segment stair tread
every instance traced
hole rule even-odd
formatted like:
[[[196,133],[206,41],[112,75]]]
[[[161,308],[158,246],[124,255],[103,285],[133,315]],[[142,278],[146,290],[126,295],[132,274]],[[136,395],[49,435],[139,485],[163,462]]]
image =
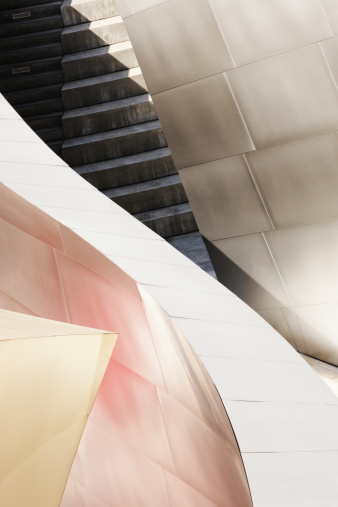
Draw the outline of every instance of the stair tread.
[[[143,222],[159,219],[181,214],[192,213],[191,207],[188,202],[180,204],[166,207],[140,213],[134,214],[134,217]]]
[[[63,112],[61,111],[58,111],[54,112],[42,114],[26,117],[25,116],[25,121],[27,122],[29,121],[41,119],[45,119],[59,117],[61,118]]]
[[[62,4],[62,0],[52,0],[54,1],[29,5],[24,7],[24,9],[38,9],[46,7],[48,7],[56,5],[60,5]],[[22,11],[23,7],[16,7],[18,8],[2,10],[1,12],[4,13],[13,13]]]
[[[119,187],[112,189],[102,191],[105,195],[111,198],[127,195],[140,193],[143,192],[180,184],[182,184],[180,177],[178,174],[171,175],[142,182]]]
[[[79,174],[83,174],[102,171],[119,167],[126,166],[140,162],[145,162],[162,158],[167,157],[171,155],[170,149],[167,147],[145,152],[137,154],[131,155],[89,164],[72,167]]]
[[[51,34],[60,33],[61,35],[62,29],[60,28],[54,28],[56,29],[47,30],[36,32],[27,33],[20,35],[20,39],[27,38],[32,38],[38,36]],[[1,41],[4,42],[18,39],[18,35],[13,35],[15,36],[11,36],[1,37]]]
[[[126,98],[116,100],[93,105],[91,106],[86,106],[69,110],[64,113],[63,119],[66,120],[66,119],[80,117],[98,113],[103,113],[118,109],[143,103],[152,102],[150,95],[148,93],[144,94]]]
[[[67,55],[64,56],[62,63],[66,63],[74,61],[106,55],[107,53],[112,54],[116,52],[122,51],[130,49],[133,49],[130,41],[125,41],[110,45],[78,52]]]
[[[94,31],[95,29],[100,27],[123,23],[121,16],[115,16],[107,18],[93,21],[76,25],[65,27],[62,33],[63,36],[88,30]]]
[[[0,67],[0,71],[1,69],[10,68],[14,68],[18,67],[27,66],[40,63],[47,63],[53,61],[61,61],[62,57],[61,55],[59,56],[53,56],[53,57],[37,59],[33,60],[25,61],[21,63],[8,64],[2,65]]]
[[[88,86],[99,85],[108,82],[130,77],[133,77],[137,75],[142,75],[140,67],[133,67],[133,68],[101,75],[96,76],[82,79],[70,81],[64,84],[62,91],[67,91],[67,90],[80,88]]]
[[[66,140],[63,147],[65,148],[69,148],[74,146],[85,145],[96,142],[103,141],[124,136],[125,135],[130,135],[144,132],[161,128],[160,122],[157,120],[152,121],[139,124],[135,125],[112,130],[94,134],[88,135]]]

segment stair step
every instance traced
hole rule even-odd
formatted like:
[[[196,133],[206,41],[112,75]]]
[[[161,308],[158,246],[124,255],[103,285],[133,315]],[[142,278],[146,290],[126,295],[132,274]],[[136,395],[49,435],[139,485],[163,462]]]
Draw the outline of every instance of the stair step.
[[[0,24],[2,25],[9,24],[14,25],[23,21],[29,21],[38,19],[42,17],[45,18],[51,16],[61,15],[61,7],[62,1],[58,0],[60,1],[55,1],[38,5],[30,5],[23,9],[22,7],[18,7],[16,1],[15,4],[16,8],[0,12]],[[12,2],[13,7],[14,2]]]
[[[56,1],[54,0],[15,0],[15,4],[16,8],[29,7],[42,4],[50,3],[54,3]],[[13,8],[13,0],[1,0],[0,9],[1,12],[14,9]]]
[[[64,137],[62,128],[51,127],[53,128],[49,128],[38,130],[36,130],[36,134],[45,142],[58,142],[63,141]]]
[[[34,116],[41,114],[46,114],[56,112],[63,112],[63,104],[61,99],[54,99],[52,100],[48,100],[29,103],[25,104],[21,104],[16,106],[16,111],[24,118]]]
[[[43,59],[30,61],[18,64],[8,65],[2,65],[0,68],[0,78],[5,80],[6,79],[12,79],[14,76],[17,80],[28,74],[31,75],[54,71],[61,70],[61,55],[56,57],[46,58]]]
[[[121,128],[158,119],[151,98],[149,94],[145,94],[138,96],[86,107],[70,110],[65,112],[62,119],[62,122],[66,138],[70,138],[102,132],[109,130]]]
[[[175,175],[117,188],[104,191],[104,194],[126,210],[133,214],[158,209],[158,208],[170,206],[187,202],[187,197],[180,178],[178,174]]]
[[[55,85],[48,85],[44,87],[31,88],[26,90],[20,90],[9,93],[6,94],[6,98],[12,106],[14,106],[31,102],[36,102],[40,100],[49,100],[57,98],[61,98],[61,92],[62,84],[57,84]]]
[[[182,235],[166,238],[167,242],[191,260],[201,268],[216,279],[217,279],[216,275],[213,268],[210,258],[203,240],[201,234],[197,231]]]
[[[198,229],[197,225],[192,213],[189,203],[185,203],[137,214],[133,215],[152,230],[164,238],[165,238],[199,230]]]
[[[15,64],[20,64],[20,62],[24,62],[41,59],[49,58],[57,56],[63,56],[63,50],[62,46],[61,41],[58,43],[47,44],[43,46],[38,46],[30,47],[26,49],[22,49],[13,51],[7,51],[2,57],[2,64],[14,65]],[[25,63],[21,65],[25,67]]]
[[[65,54],[77,52],[114,44],[125,41],[129,39],[125,26],[121,17],[118,16],[64,28],[62,35],[62,42]]]
[[[142,124],[123,128],[68,140],[66,140],[63,146],[63,153],[64,159],[70,166],[79,165],[126,156],[155,149],[161,148],[166,146],[166,141],[161,127],[159,121],[152,121]]]
[[[66,109],[78,108],[102,103],[143,94],[148,91],[141,71],[139,67],[134,68],[93,77],[81,80],[73,81],[64,84],[62,91],[62,96]]]
[[[22,77],[4,81],[0,83],[0,92],[6,94],[6,92],[13,92],[17,90],[27,90],[27,92],[29,88],[35,88],[39,86],[49,85],[62,83],[63,79],[61,70],[56,72],[48,72],[31,76],[30,74],[23,74]]]
[[[0,32],[2,37],[16,36],[23,34],[36,32],[41,31],[45,31],[63,27],[63,24],[61,14],[57,15],[37,19],[29,20],[29,18],[24,20],[19,20],[18,22],[4,25],[1,26]]]
[[[25,122],[35,131],[44,129],[55,128],[62,128],[61,118],[62,116],[62,110],[57,112],[27,117],[25,118]]]
[[[88,21],[94,21],[99,19],[103,19],[114,16],[118,14],[115,2],[115,0],[64,0],[61,10],[64,24],[65,26],[74,25],[87,22]]]
[[[59,156],[62,158],[62,150],[63,140],[59,141],[48,142],[46,143],[50,148],[52,150]]]
[[[136,57],[130,41],[127,41],[109,46],[71,54],[64,57],[62,61],[62,66],[64,77],[66,81],[71,81],[118,71],[138,66]]]
[[[122,185],[127,185],[139,182],[162,177],[177,173],[169,148],[165,147],[160,149],[129,156],[112,159],[105,161],[73,167],[74,170],[94,186],[101,190],[113,188]]]
[[[47,44],[60,43],[61,41],[61,35],[62,29],[58,28],[57,29],[25,34],[19,37],[15,36],[5,37],[0,38],[0,49],[4,54],[8,51],[14,51],[22,49],[26,49],[30,47],[43,46]]]

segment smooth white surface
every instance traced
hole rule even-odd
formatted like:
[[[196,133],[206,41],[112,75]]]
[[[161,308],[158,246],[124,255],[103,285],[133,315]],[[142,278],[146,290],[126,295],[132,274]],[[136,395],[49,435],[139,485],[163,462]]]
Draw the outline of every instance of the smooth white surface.
[[[223,357],[243,359],[254,359],[268,361],[275,361],[299,363],[303,364],[301,357],[294,353],[294,349],[284,340],[279,340],[279,335],[273,328],[266,326],[265,320],[262,326],[250,326],[242,324],[232,324],[221,322],[214,322],[181,318],[175,318],[175,321],[185,335],[189,336],[190,342],[194,348],[198,355],[206,357]]]
[[[278,402],[273,404],[261,403],[227,402],[227,411],[231,421],[236,430],[237,437],[241,442],[242,452],[271,452],[318,451],[338,449],[338,405],[320,405],[300,403],[292,404]],[[247,431],[248,424],[251,428],[251,435]],[[292,411],[292,417],[289,416]]]
[[[338,404],[338,400],[307,364],[297,364],[293,363],[237,359],[217,357],[202,357],[203,362],[212,375],[213,379],[221,394],[223,400],[263,401],[298,403],[319,403]],[[289,406],[289,417],[292,417],[293,411]],[[270,405],[270,410],[274,412],[274,407]],[[250,431],[248,425],[246,431]]]
[[[284,453],[263,453],[243,454],[244,463],[250,484],[254,507],[336,507],[338,495],[337,465],[338,461],[338,452],[334,451],[324,452]]]

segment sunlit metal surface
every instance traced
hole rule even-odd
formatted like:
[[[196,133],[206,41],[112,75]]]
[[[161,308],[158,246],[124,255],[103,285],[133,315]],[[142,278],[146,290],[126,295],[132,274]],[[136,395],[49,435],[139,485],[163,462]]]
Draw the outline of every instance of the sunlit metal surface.
[[[21,507],[34,507],[38,505],[59,506],[72,464],[89,414],[110,358],[116,339],[116,335],[39,318],[1,310],[0,315],[0,401],[1,408],[0,435],[1,456],[0,461],[0,502],[2,506]]]
[[[128,12],[124,11],[125,0],[117,0],[147,83],[200,230],[206,240],[217,275],[224,284],[254,308],[298,350],[338,366],[337,258],[338,190],[337,166],[338,162],[338,57],[338,29],[337,2],[333,0],[199,0],[187,16],[185,9],[188,3],[171,0],[160,4],[138,5],[137,0],[128,0]],[[207,26],[214,26],[213,38],[198,29],[197,18],[207,12]],[[186,52],[194,46],[196,56],[186,60]],[[225,59],[230,56],[233,65],[226,67]],[[216,42],[220,33],[224,44]]]

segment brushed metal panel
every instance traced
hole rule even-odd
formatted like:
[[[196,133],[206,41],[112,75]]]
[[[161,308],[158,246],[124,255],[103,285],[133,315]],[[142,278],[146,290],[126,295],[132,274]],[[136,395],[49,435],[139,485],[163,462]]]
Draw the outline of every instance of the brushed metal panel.
[[[159,4],[165,2],[169,0],[115,0],[118,7],[119,14],[123,17],[126,17],[146,9],[153,7]]]
[[[103,502],[105,506],[111,507],[116,505],[120,506],[161,507],[170,507],[162,467],[119,439],[112,433],[108,433],[92,422],[89,417],[78,451],[81,463],[82,473],[85,480],[77,484],[81,504],[87,507],[101,504],[95,501],[95,495]],[[90,494],[94,495],[91,500],[87,501]]]
[[[320,43],[320,46],[324,54],[327,63],[331,71],[333,77],[335,81],[336,85],[338,85],[338,64],[337,60],[338,48],[338,35],[337,37],[333,37]]]
[[[301,327],[300,322],[294,308],[290,307],[288,308],[282,308],[282,313],[285,319],[287,325],[293,338],[295,343],[295,347],[297,351],[306,354],[308,354],[307,344]]]
[[[170,444],[173,455],[177,475],[187,483],[196,489],[219,507],[225,507],[232,505],[239,507],[247,507],[252,506],[249,490],[240,454],[230,424],[227,438],[222,439],[207,425],[178,402],[165,393],[158,389],[158,393]]]
[[[44,243],[52,247],[62,250],[63,246],[58,223],[53,219],[36,207],[32,205],[2,183],[0,183],[0,199],[1,203],[0,218],[15,227]]]
[[[252,152],[247,154],[247,160],[271,217],[277,228],[290,227],[303,224],[328,220],[338,218],[338,137],[336,133],[328,134]]]
[[[238,296],[253,308],[259,310],[273,308],[278,308],[290,305],[290,301],[284,286],[262,235],[260,234],[253,234],[244,236],[217,241],[213,244],[226,256],[226,269],[224,271],[224,284]]]
[[[232,95],[224,75],[220,74],[158,94],[153,97],[154,104],[162,125],[177,168],[182,168],[226,157],[255,149]]]
[[[269,230],[273,228],[244,160],[242,156],[235,156],[180,170],[180,175],[201,233],[208,239],[212,240],[225,238]]]
[[[69,316],[72,323],[94,327],[96,322],[98,328],[109,329],[118,329],[121,339],[117,342],[113,356],[114,360],[120,363],[159,387],[166,389],[163,377],[154,347],[152,338],[140,298],[114,283],[69,257],[57,252],[57,259],[64,290]],[[133,319],[129,318],[132,307]]]
[[[328,303],[338,301],[338,272],[337,268],[338,250],[338,221],[336,220],[264,233],[292,301],[295,306]]]
[[[169,395],[178,401],[200,419],[222,438],[227,439],[232,430],[219,395],[209,375],[180,330],[167,314],[142,288],[140,292],[154,341],[155,346]]]
[[[115,361],[111,361],[99,390],[95,403],[90,416],[90,421],[108,434],[114,435],[148,458],[175,474],[175,469],[165,428],[155,385]]]
[[[12,298],[39,315],[56,320],[69,321],[63,295],[53,248],[0,219],[0,233],[2,249],[0,259],[0,271],[1,289]],[[30,217],[27,205],[26,213],[29,217],[27,221],[29,225]]]
[[[307,354],[329,363],[338,365],[338,340],[337,336],[338,322],[338,303],[322,305],[315,305],[299,307],[293,309],[298,318],[303,334],[306,340]]]
[[[171,507],[182,507],[182,505],[185,507],[215,507],[215,504],[202,495],[190,486],[185,482],[181,480],[176,476],[171,474],[164,469],[164,474],[168,491],[169,498]]]
[[[317,0],[213,0],[209,0],[228,45],[236,65],[242,65],[300,47],[330,37],[332,33],[320,4]]]
[[[210,6],[206,0],[172,0],[168,2],[162,3],[151,9],[144,11],[125,19],[125,23],[148,87],[151,94],[156,93],[215,74],[234,67],[233,62]]]
[[[327,17],[329,23],[332,30],[334,34],[338,34],[338,0],[321,0],[321,3],[323,7]]]
[[[227,72],[227,76],[243,116],[256,147],[263,148],[332,131],[338,129],[338,99],[335,85],[318,43],[309,46],[251,64]]]
[[[281,309],[269,309],[265,310],[258,311],[258,314],[262,316],[276,331],[286,339],[289,344],[296,348],[296,343],[288,325],[284,315]]]

